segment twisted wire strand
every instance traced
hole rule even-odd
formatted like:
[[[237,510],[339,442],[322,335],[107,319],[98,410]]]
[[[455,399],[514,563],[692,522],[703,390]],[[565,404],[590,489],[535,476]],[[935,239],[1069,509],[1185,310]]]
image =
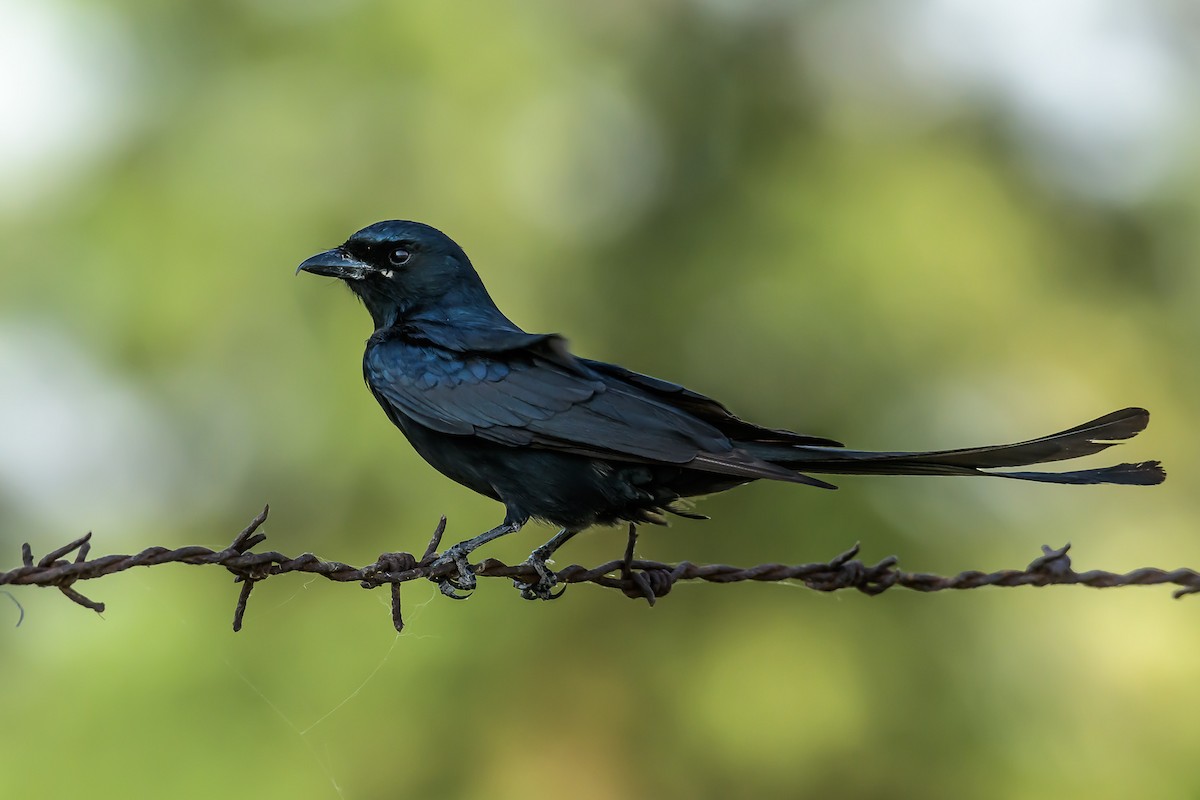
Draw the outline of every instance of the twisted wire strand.
[[[1174,597],[1200,592],[1200,573],[1190,569],[1165,570],[1148,567],[1121,574],[1100,570],[1075,572],[1068,554],[1070,544],[1060,548],[1042,547],[1043,553],[1023,570],[965,571],[952,576],[902,571],[893,555],[871,565],[858,560],[858,544],[829,561],[794,565],[767,563],[745,568],[722,564],[664,563],[633,558],[636,534],[631,526],[625,557],[590,568],[569,565],[556,572],[560,584],[592,583],[653,604],[681,580],[716,583],[797,581],[811,590],[826,592],[854,589],[873,597],[895,587],[925,592],[996,587],[1082,585],[1097,588],[1170,584],[1178,586]],[[0,574],[0,585],[55,587],[75,603],[101,613],[106,605],[90,599],[73,588],[77,583],[138,567],[172,563],[198,565],[221,564],[242,584],[232,624],[235,632],[241,629],[251,591],[257,583],[275,575],[296,572],[316,574],[335,582],[357,582],[364,588],[391,587],[393,624],[398,632],[404,628],[400,600],[400,585],[411,580],[437,579],[455,572],[453,563],[434,566],[447,520],[442,517],[421,559],[408,552],[384,553],[374,563],[358,567],[335,561],[325,561],[308,552],[292,558],[276,551],[252,552],[267,536],[258,530],[266,520],[270,507],[266,507],[222,551],[194,545],[175,549],[154,546],[132,555],[113,554],[89,560],[91,533],[49,552],[35,562],[29,543],[22,545],[22,566]],[[471,567],[478,577],[534,581],[539,576],[530,564],[510,565],[489,557]]]

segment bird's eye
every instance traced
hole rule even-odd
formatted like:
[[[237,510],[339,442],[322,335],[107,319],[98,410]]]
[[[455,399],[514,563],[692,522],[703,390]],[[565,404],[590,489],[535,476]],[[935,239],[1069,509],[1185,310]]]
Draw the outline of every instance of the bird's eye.
[[[389,252],[388,259],[391,264],[395,266],[402,266],[408,263],[411,259],[412,255],[409,250],[402,248],[396,248]]]

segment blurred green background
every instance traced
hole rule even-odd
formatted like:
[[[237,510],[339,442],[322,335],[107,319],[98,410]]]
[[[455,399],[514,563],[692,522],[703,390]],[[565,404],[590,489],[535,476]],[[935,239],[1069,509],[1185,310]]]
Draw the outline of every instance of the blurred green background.
[[[501,307],[527,330],[566,332],[576,352],[683,382],[757,421],[885,450],[964,446],[1043,435],[1130,404],[1153,409],[1151,429],[1109,461],[1163,458],[1172,477],[1160,488],[1038,486],[1004,481],[844,478],[839,493],[762,483],[703,502],[711,520],[645,531],[643,557],[743,564],[824,560],[859,540],[869,560],[895,553],[910,570],[1020,568],[1046,543],[1074,542],[1078,569],[1200,565],[1196,440],[1200,274],[1196,7],[1164,0],[821,2],[678,0],[576,4],[514,2],[3,0],[0,4],[0,528],[7,569],[27,539],[39,553],[92,529],[97,554],[227,541],[268,501],[267,548],[365,564],[385,550],[420,550],[443,512],[457,541],[498,523],[500,507],[443,479],[418,459],[362,386],[360,359],[370,320],[341,286],[292,272],[302,259],[378,219],[416,218],[444,229],[467,249]],[[953,595],[822,595],[785,585],[681,586],[654,609],[593,586],[573,587],[560,603],[527,603],[500,581],[486,581],[468,603],[445,602],[429,584],[406,586],[407,632],[391,631],[386,595],[296,574],[260,586],[241,634],[228,629],[236,590],[221,570],[168,566],[109,577],[81,588],[109,606],[101,618],[48,591],[21,587],[0,609],[0,766],[5,796],[350,798],[569,797],[1197,797],[1200,600],[1171,601],[1168,589],[984,590]],[[598,529],[568,545],[558,563],[596,564],[621,552],[622,532]],[[533,527],[486,550],[518,560],[551,532]]]

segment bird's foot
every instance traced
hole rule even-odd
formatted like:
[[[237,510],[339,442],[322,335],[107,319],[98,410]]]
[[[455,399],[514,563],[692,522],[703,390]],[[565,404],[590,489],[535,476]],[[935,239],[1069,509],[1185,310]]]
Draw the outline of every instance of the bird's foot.
[[[444,595],[452,599],[459,600],[466,599],[470,594],[460,594],[460,592],[471,592],[476,588],[477,580],[473,570],[467,559],[468,551],[456,545],[445,551],[428,566],[431,571],[436,571],[441,566],[452,564],[456,567],[457,573],[434,575],[429,578],[438,584],[439,591]]]
[[[561,597],[565,590],[565,585],[556,592],[552,590],[558,583],[558,578],[555,572],[549,569],[546,564],[550,553],[546,553],[540,548],[533,552],[524,564],[533,568],[537,575],[537,580],[530,582],[514,579],[513,584],[519,590],[522,597],[528,600],[555,600]]]

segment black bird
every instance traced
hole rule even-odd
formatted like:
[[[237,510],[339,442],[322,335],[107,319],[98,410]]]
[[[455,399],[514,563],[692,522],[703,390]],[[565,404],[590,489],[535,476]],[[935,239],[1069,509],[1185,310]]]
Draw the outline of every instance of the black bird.
[[[1020,443],[931,452],[874,452],[849,450],[833,440],[758,426],[734,416],[719,402],[669,382],[570,354],[560,335],[525,333],[497,308],[462,248],[440,231],[415,221],[384,221],[355,232],[343,245],[308,258],[296,270],[342,279],[363,302],[375,323],[364,356],[364,379],[385,412],[425,460],[450,479],[504,504],[506,513],[501,525],[446,550],[439,563],[457,564],[458,576],[439,581],[444,594],[473,588],[476,581],[465,556],[488,541],[519,530],[532,517],[561,527],[559,533],[531,554],[529,562],[541,577],[533,584],[517,584],[526,598],[550,599],[555,577],[544,565],[554,550],[580,531],[593,525],[663,523],[667,513],[694,517],[680,501],[763,479],[837,488],[807,473],[915,475],[982,475],[1063,484],[1159,484],[1166,476],[1157,460],[1069,472],[1002,472],[992,471],[1092,455],[1145,429],[1149,412],[1129,407],[1058,433]]]

